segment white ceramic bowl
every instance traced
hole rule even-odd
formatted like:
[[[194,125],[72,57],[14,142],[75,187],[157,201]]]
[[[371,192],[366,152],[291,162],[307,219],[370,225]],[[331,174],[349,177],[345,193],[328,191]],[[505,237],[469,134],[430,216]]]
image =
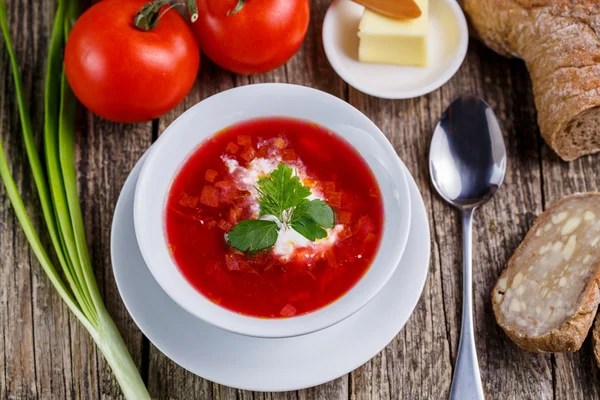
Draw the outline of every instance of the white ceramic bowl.
[[[199,103],[184,113],[169,126],[152,147],[141,172],[136,189],[134,205],[134,217],[136,234],[143,257],[155,279],[170,297],[188,312],[209,323],[226,330],[250,336],[274,338],[302,335],[326,328],[350,316],[367,304],[387,282],[401,259],[408,237],[411,213],[408,185],[399,159],[393,148],[383,134],[372,122],[356,109],[340,99],[320,91],[305,87],[285,84],[259,84],[232,89],[213,96]],[[199,293],[184,277],[169,254],[164,228],[164,208],[171,183],[180,168],[197,146],[220,130],[242,121],[267,116],[282,116],[302,119],[316,123],[338,134],[356,148],[368,163],[375,175],[382,193],[385,219],[382,241],[374,262],[362,279],[343,297],[324,308],[308,314],[285,319],[262,319],[242,315],[218,306]]]
[[[429,0],[428,67],[399,66],[358,62],[359,39],[357,35],[359,23],[365,8],[349,0],[334,0],[328,10],[323,23],[323,42],[326,55],[332,66],[339,76],[351,86],[364,93],[377,97],[389,99],[405,99],[417,97],[434,91],[444,84],[457,72],[466,55],[469,39],[467,23],[464,15],[456,0]]]

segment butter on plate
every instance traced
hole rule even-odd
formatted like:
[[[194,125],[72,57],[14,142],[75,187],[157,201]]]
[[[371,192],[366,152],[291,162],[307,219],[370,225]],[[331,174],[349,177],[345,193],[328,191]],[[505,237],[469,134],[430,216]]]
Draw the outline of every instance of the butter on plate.
[[[406,66],[427,66],[428,4],[428,0],[415,0],[422,12],[421,16],[415,19],[397,20],[386,17],[366,9],[360,22],[358,35],[360,40],[359,49],[359,60],[362,62],[392,64]]]

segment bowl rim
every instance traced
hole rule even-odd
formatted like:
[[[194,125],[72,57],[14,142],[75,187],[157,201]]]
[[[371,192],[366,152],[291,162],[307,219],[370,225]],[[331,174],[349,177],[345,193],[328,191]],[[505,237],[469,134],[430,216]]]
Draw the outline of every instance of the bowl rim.
[[[143,257],[154,278],[165,292],[180,306],[191,314],[212,325],[231,332],[248,336],[267,338],[281,338],[298,336],[318,331],[333,325],[351,316],[371,301],[390,279],[400,261],[405,249],[411,221],[411,207],[407,179],[400,159],[391,144],[380,129],[355,107],[336,97],[322,91],[304,86],[282,83],[262,83],[233,88],[216,94],[199,102],[177,117],[165,130],[155,142],[149,152],[136,185],[134,203],[134,222],[137,240]],[[150,235],[146,229],[146,218],[143,193],[152,193],[156,196],[156,191],[149,191],[152,186],[151,172],[163,157],[161,150],[180,132],[186,131],[178,128],[180,124],[203,107],[209,107],[214,103],[232,95],[242,96],[260,93],[261,97],[267,96],[288,95],[292,92],[317,97],[344,112],[350,113],[368,128],[367,132],[385,154],[393,168],[394,182],[399,192],[403,192],[402,204],[405,210],[401,226],[397,228],[399,236],[393,248],[384,249],[381,243],[377,255],[384,250],[391,254],[380,278],[368,288],[367,293],[359,297],[360,301],[356,300],[353,308],[347,306],[336,313],[326,311],[354,291],[354,290],[374,266],[377,256],[363,277],[345,294],[335,301],[318,310],[295,317],[282,319],[267,319],[243,315],[215,304],[198,291],[183,275],[170,255],[170,264],[167,268],[174,270],[183,278],[188,287],[203,299],[203,311],[190,306],[176,288],[161,279],[163,266],[157,266],[151,255],[151,249],[156,243],[150,241]],[[163,209],[171,184],[177,173],[171,176],[166,193],[160,193]],[[162,240],[160,245],[168,253],[165,232],[162,228],[159,235]],[[182,151],[179,169],[191,154],[191,151]],[[232,124],[228,124],[223,128],[261,116],[242,117]],[[313,323],[305,320],[319,313],[321,323]],[[198,144],[220,132],[217,130],[200,138]],[[349,142],[349,144],[360,153],[360,148]],[[333,131],[343,139],[347,140],[343,134]],[[365,159],[372,171],[374,167]],[[380,187],[379,177],[374,173]],[[273,117],[286,115],[274,114]],[[384,236],[386,230],[384,221]]]

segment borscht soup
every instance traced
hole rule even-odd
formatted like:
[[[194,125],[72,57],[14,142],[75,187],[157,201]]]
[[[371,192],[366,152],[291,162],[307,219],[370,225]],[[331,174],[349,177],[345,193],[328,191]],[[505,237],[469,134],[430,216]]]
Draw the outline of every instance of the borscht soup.
[[[237,313],[262,318],[286,318],[304,314],[323,308],[343,296],[359,281],[373,263],[383,232],[383,204],[379,187],[366,161],[342,138],[318,125],[299,120],[278,117],[250,120],[225,129],[199,145],[180,168],[170,187],[165,210],[165,232],[171,255],[181,272],[193,287],[214,303]]]

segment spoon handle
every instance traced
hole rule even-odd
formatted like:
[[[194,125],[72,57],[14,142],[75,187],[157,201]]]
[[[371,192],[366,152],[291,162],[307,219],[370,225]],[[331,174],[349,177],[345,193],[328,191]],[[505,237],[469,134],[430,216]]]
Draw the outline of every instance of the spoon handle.
[[[461,333],[457,359],[454,372],[450,394],[450,400],[484,400],[484,395],[480,375],[476,351],[473,323],[472,274],[472,224],[474,208],[470,209],[462,210],[463,250],[463,300]]]

